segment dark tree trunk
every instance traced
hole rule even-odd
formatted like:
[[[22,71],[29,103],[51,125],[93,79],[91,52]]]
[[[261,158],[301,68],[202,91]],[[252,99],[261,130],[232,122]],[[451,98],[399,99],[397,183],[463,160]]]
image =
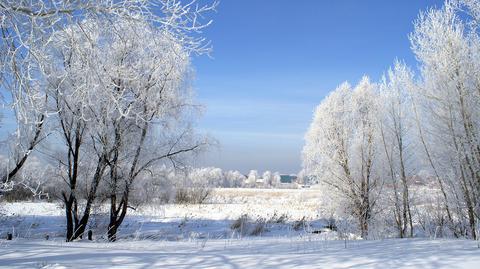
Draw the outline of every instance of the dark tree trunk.
[[[116,148],[115,155],[110,167],[110,176],[113,185],[110,200],[111,205],[110,210],[110,222],[108,228],[108,239],[112,242],[116,241],[117,237],[117,232],[125,217],[127,212],[131,185],[138,174],[137,167],[141,152],[146,136],[148,128],[148,123],[145,123],[141,130],[140,138],[131,164],[129,173],[127,178],[123,179],[125,184],[120,203],[117,209],[117,190],[119,179],[117,172],[118,152],[119,148]],[[116,133],[116,144],[121,145],[121,137],[117,131]]]
[[[89,230],[88,233],[88,240],[92,241],[93,239],[93,234],[92,230]]]
[[[72,240],[74,240],[80,238],[80,239],[84,237],[83,236],[87,226],[90,214],[89,210],[87,213],[86,211],[76,226]]]
[[[90,216],[91,208],[95,199],[98,185],[105,169],[105,158],[101,157],[98,162],[95,175],[88,195],[85,208],[82,216],[79,220],[78,212],[77,203],[74,193],[75,189],[73,187],[70,191],[70,195],[68,200],[65,193],[63,194],[64,198],[67,227],[66,228],[66,241],[68,242],[73,241],[79,238],[82,238],[87,226],[88,222]]]
[[[371,212],[370,214],[370,208],[369,201],[365,201],[364,199],[363,203],[359,217],[359,221],[361,236],[363,239],[367,239],[368,235],[369,224]]]
[[[108,229],[108,240],[111,242],[115,242],[117,239],[117,233],[118,227],[115,222],[114,223],[110,223]]]
[[[78,238],[82,238],[87,226],[88,222],[90,216],[91,208],[96,197],[97,189],[106,167],[106,160],[105,156],[101,156],[98,161],[97,167],[93,179],[87,199],[85,208],[83,214],[82,218],[78,222],[75,228],[75,231],[73,236],[73,240]]]
[[[67,200],[65,193],[63,193],[64,199],[65,208],[66,220],[66,241],[69,242],[74,240],[75,239],[74,234],[78,226],[78,218],[77,203],[75,198],[72,192]]]
[[[68,202],[70,201],[65,201],[65,205],[66,223],[66,241],[68,242],[72,240],[74,231],[74,225],[72,215],[72,208],[71,203]]]
[[[108,228],[108,237],[109,241],[113,242],[116,241],[117,237],[117,232],[125,217],[128,209],[128,198],[129,192],[125,191],[122,196],[122,198],[120,204],[118,208],[116,208],[116,203],[114,203],[114,199],[111,200],[112,204],[111,208],[110,221]],[[115,198],[116,200],[116,195]]]

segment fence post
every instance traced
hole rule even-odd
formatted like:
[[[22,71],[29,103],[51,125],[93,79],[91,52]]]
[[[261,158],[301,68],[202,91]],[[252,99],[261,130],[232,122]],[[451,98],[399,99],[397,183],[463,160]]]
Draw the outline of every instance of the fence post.
[[[93,234],[92,230],[89,230],[88,233],[88,240],[92,241],[93,240],[92,237],[93,239]]]

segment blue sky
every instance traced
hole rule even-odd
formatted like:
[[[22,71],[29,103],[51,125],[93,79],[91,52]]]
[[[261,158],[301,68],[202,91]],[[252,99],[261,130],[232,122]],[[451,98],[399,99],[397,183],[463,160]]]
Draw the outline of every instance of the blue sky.
[[[206,37],[211,40],[214,48],[212,59],[204,56],[195,58],[197,99],[207,107],[197,126],[202,131],[211,134],[220,142],[220,146],[211,150],[197,164],[237,170],[246,173],[251,169],[279,171],[283,173],[297,173],[301,168],[301,150],[303,146],[303,135],[309,126],[314,108],[337,85],[346,80],[354,84],[365,74],[377,81],[396,58],[403,59],[415,69],[416,61],[410,50],[408,35],[413,29],[413,21],[418,15],[420,10],[435,6],[440,7],[443,0],[406,1],[368,0],[363,1],[347,0],[330,1],[246,0],[222,0],[217,13],[212,16],[214,24],[204,32]]]

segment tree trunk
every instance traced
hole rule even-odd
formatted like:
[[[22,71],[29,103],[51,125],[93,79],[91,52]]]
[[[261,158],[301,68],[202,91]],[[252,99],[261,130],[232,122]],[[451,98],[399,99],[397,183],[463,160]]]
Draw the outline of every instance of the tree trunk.
[[[108,227],[108,240],[111,242],[115,242],[117,239],[117,232],[118,226],[114,223],[110,223]]]
[[[86,203],[85,209],[84,210],[83,215],[79,221],[77,219],[75,222],[75,228],[72,237],[67,237],[67,241],[72,241],[79,238],[82,238],[87,226],[90,215],[92,205],[95,200],[98,186],[103,174],[106,167],[106,160],[105,156],[101,156],[98,161],[97,167],[92,182]],[[74,216],[76,220],[76,213]],[[77,211],[75,208],[75,212]]]
[[[449,202],[444,185],[431,155],[425,140],[424,132],[421,126],[417,109],[415,101],[412,103],[415,116],[415,119],[419,133],[419,137],[427,157],[428,161],[434,172],[436,179],[438,183],[444,200],[444,204],[450,226],[453,231],[455,237],[458,237],[458,234],[455,223],[450,210],[448,202]]]
[[[360,228],[361,234],[362,239],[367,239],[368,235],[368,218],[366,214],[364,214],[360,216],[359,220],[360,224]]]
[[[112,242],[116,241],[116,234],[118,229],[117,220],[118,215],[118,211],[116,208],[116,193],[112,193],[110,199],[111,206],[110,207],[110,221],[108,227],[108,239],[111,243]]]
[[[108,228],[108,237],[109,241],[113,242],[116,241],[117,237],[117,233],[118,229],[123,222],[124,219],[126,215],[128,207],[128,197],[129,193],[128,188],[122,195],[121,201],[118,208],[116,208],[116,203],[114,203],[116,198],[115,196],[115,199],[111,199],[112,205],[111,204],[110,222]]]
[[[65,200],[65,205],[66,223],[66,241],[68,242],[72,240],[74,231],[74,225],[72,215],[72,204],[67,200]]]

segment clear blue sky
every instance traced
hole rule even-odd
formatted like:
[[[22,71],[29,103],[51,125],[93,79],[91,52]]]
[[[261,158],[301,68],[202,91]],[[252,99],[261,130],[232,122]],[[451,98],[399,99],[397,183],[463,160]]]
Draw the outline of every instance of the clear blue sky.
[[[416,65],[407,36],[413,30],[413,21],[418,15],[420,10],[435,6],[440,7],[444,1],[437,0],[413,1],[367,0],[363,1],[349,0],[328,1],[306,0],[293,1],[285,0],[222,0],[213,18],[214,24],[204,33],[212,42],[214,47],[213,58],[203,57],[195,58],[197,98],[206,106],[206,111],[198,124],[198,128],[216,137],[221,146],[207,154],[197,165],[206,165],[238,170],[245,173],[251,169],[279,171],[285,173],[297,173],[301,167],[301,150],[303,146],[303,136],[309,125],[315,107],[329,91],[345,80],[355,84],[365,74],[377,81],[395,58],[403,59],[415,69]]]

